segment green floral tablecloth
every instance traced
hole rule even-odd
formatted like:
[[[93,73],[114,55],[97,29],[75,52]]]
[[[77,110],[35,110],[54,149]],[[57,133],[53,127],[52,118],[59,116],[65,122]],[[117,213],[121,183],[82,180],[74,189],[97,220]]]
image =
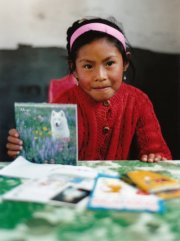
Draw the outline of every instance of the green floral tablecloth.
[[[154,214],[145,212],[139,213],[134,212],[106,211],[93,211],[63,207],[58,207],[33,203],[2,201],[0,198],[0,241],[90,241],[94,240],[111,241],[116,241],[120,240],[127,241],[157,241],[161,240],[166,241],[180,241],[180,197],[166,202],[165,204],[166,208],[165,212],[161,214],[156,213]],[[131,170],[145,168],[151,170],[157,170],[163,173],[176,178],[180,180],[180,161],[155,163],[153,164],[136,161],[102,162],[93,162],[79,162],[79,165],[87,165],[104,172],[117,173],[121,174]],[[0,194],[2,194],[13,187],[21,183],[21,179],[15,178],[1,177],[0,178]]]

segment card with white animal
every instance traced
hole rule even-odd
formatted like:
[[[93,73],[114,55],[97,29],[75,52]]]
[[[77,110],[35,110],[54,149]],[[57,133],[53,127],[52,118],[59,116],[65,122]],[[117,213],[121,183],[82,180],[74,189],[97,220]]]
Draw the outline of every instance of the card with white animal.
[[[18,201],[30,202],[43,203],[47,203],[55,205],[60,205],[64,204],[72,206],[78,204],[89,195],[90,191],[84,183],[88,182],[92,184],[93,179],[80,176],[74,175],[72,170],[72,175],[67,175],[65,174],[59,175],[55,173],[39,179],[33,179],[24,181],[23,183],[7,192],[3,195],[3,199],[7,200]]]
[[[72,165],[76,165],[77,161],[77,154],[78,150],[77,145],[77,106],[73,104],[59,104],[37,103],[15,103],[15,112],[16,128],[20,134],[20,138],[23,142],[23,149],[19,155],[24,156],[28,160],[35,163],[50,163]]]

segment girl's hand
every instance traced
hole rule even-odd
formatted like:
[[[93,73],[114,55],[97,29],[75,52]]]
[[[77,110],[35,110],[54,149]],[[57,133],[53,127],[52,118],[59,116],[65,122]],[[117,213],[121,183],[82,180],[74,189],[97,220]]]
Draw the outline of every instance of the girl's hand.
[[[6,145],[8,157],[9,156],[11,157],[14,158],[19,154],[22,149],[23,142],[19,139],[19,134],[16,129],[10,129],[8,134],[9,134],[7,139],[8,141]]]
[[[167,160],[167,159],[159,154],[156,154],[152,153],[147,155],[142,155],[140,159],[141,161],[146,162],[157,162],[165,160]]]

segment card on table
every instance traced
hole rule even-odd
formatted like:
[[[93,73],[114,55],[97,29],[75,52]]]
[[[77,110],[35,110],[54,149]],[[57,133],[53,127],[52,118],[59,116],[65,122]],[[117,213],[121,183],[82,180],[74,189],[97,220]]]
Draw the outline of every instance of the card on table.
[[[43,178],[27,180],[23,183],[18,186],[7,192],[3,195],[3,199],[7,200],[18,201],[34,202],[41,203],[64,204],[76,204],[89,195],[92,184],[94,178],[79,176],[71,174],[63,174],[59,175],[59,173],[53,173]]]
[[[144,191],[151,193],[156,193],[164,191],[168,191],[173,190],[180,189],[180,182],[177,180],[166,175],[161,174],[157,172],[150,171],[144,170],[134,170],[136,171],[131,171],[127,173],[126,174],[126,178],[124,175],[124,180],[125,180],[131,184],[136,186]]]
[[[99,174],[96,179],[95,184],[88,203],[88,208],[96,210],[99,209],[117,210],[134,211],[140,211],[161,212],[164,208],[163,201],[156,196],[151,194],[146,194],[141,192],[137,189],[129,185],[116,176],[103,175]]]

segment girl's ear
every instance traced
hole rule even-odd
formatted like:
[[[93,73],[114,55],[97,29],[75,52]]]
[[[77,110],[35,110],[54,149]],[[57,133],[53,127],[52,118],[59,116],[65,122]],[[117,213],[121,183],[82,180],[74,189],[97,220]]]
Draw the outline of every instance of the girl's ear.
[[[69,67],[70,73],[73,73],[74,69],[73,68],[73,63],[70,61],[68,61],[68,65]]]
[[[124,62],[124,69],[123,67],[124,72],[126,72],[129,66],[129,61],[131,57],[131,53],[130,52],[126,52],[126,62]]]
[[[125,72],[126,72],[129,66],[129,62],[125,62],[127,63],[124,63],[123,70]]]
[[[73,76],[75,77],[78,82],[79,78],[78,80],[78,75],[75,69],[73,72]]]
[[[69,61],[68,63],[69,65],[70,73],[73,74],[73,75],[78,81],[78,77],[75,66],[73,62]]]

